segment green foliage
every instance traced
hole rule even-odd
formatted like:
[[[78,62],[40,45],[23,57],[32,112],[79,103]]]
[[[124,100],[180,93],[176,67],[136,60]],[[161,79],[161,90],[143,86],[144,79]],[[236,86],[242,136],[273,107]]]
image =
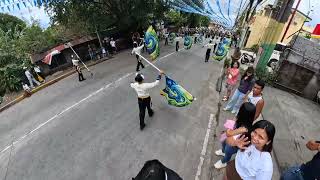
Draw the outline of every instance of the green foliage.
[[[209,17],[203,16],[201,16],[200,19],[200,26],[203,26],[208,27],[210,22],[211,21]]]
[[[259,45],[258,44],[254,44],[254,46],[253,44],[251,48],[250,48],[252,52],[257,53],[258,53],[259,47]]]
[[[188,17],[183,16],[179,11],[173,10],[171,10],[166,13],[165,14],[166,20],[173,24],[177,27],[181,27],[184,26],[188,19],[186,18]]]
[[[271,85],[273,85],[273,84],[276,80],[277,76],[276,72],[271,72],[273,73],[268,72],[266,68],[262,69],[263,68],[257,68],[255,72],[255,73],[258,78],[259,79],[260,79]]]
[[[305,38],[310,39],[311,39],[311,34],[309,33],[308,32],[305,36]]]
[[[138,29],[145,29],[149,25],[156,20],[162,20],[164,13],[168,9],[165,1],[161,0],[107,0],[94,1],[88,0],[81,1],[81,3],[77,0],[62,1],[58,0],[53,0],[48,4],[47,11],[51,15],[53,23],[58,23],[62,25],[76,33],[85,34],[95,32],[96,30],[101,31],[114,27],[121,32],[125,32],[134,31]]]

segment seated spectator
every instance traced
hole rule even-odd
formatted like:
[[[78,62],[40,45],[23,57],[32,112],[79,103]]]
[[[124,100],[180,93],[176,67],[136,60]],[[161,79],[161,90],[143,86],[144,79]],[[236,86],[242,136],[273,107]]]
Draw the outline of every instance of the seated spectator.
[[[311,151],[315,151],[317,152],[313,158],[313,159],[304,164],[290,167],[289,169],[282,174],[281,179],[282,180],[315,180],[320,179],[320,141],[316,141],[310,140],[306,145],[309,150]]]
[[[24,94],[23,93],[24,97],[30,97],[32,95],[31,90],[31,88],[25,83],[21,82],[22,88],[23,86]]]

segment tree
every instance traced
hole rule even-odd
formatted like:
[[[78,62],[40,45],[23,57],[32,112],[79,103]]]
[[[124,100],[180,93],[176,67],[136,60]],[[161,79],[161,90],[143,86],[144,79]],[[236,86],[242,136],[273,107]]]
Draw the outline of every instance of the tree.
[[[45,30],[41,29],[38,23],[35,22],[28,26],[21,20],[13,16],[5,14],[0,14],[0,96],[3,96],[5,92],[16,91],[21,89],[21,81],[24,76],[23,66],[30,67],[31,63],[29,57],[30,54],[43,51],[45,49],[57,44],[58,43],[63,41],[60,36],[54,28],[49,28]]]
[[[188,19],[186,18],[188,17],[183,16],[180,12],[172,9],[173,10],[171,10],[166,13],[165,12],[165,17],[168,22],[175,25],[175,26],[180,27],[184,26]]]
[[[61,1],[59,0],[53,0],[48,3],[47,12],[51,15],[53,23],[57,23],[69,28],[74,32],[80,32],[84,34],[95,32],[97,30],[102,31],[112,27],[116,28],[120,32],[124,32],[135,31],[139,29],[144,29],[151,23],[159,18],[163,17],[163,13],[167,10],[165,1],[157,0],[149,1],[151,0],[82,0],[80,4],[78,0]]]

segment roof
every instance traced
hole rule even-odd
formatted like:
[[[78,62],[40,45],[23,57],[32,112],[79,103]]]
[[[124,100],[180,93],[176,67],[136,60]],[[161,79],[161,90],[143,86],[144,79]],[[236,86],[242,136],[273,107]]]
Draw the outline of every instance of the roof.
[[[66,42],[65,44],[61,44],[47,51],[42,53],[32,54],[30,57],[32,63],[34,63],[42,60],[47,55],[52,52],[56,50],[60,51],[60,52],[66,49],[68,49],[68,46],[65,46]],[[90,41],[97,39],[96,37],[89,36],[85,36],[80,38],[72,40],[72,41],[66,43],[70,43],[74,46]]]

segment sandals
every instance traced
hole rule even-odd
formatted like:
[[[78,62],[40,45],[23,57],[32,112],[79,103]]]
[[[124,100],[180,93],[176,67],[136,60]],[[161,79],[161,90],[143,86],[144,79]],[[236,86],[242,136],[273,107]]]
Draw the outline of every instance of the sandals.
[[[222,100],[223,101],[228,101],[228,97],[226,96],[224,96]]]

